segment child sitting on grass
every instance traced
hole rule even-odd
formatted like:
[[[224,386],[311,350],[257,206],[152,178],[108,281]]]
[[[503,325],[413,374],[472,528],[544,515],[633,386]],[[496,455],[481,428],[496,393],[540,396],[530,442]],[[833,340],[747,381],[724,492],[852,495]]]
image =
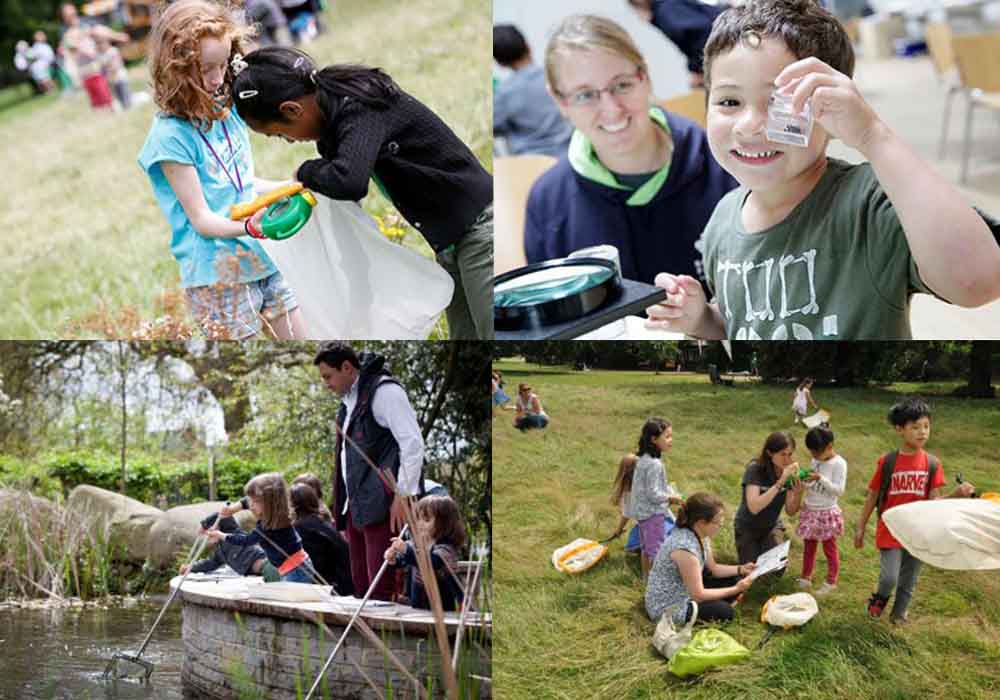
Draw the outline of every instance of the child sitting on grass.
[[[709,89],[707,132],[712,155],[742,185],[720,200],[700,240],[712,304],[695,278],[660,273],[655,282],[667,291],[667,300],[648,309],[651,327],[664,327],[702,338],[802,340],[910,338],[910,296],[915,292],[930,293],[959,306],[975,307],[1000,298],[1000,224],[971,208],[959,192],[913,151],[872,109],[853,82],[854,50],[840,22],[812,0],[751,0],[726,11],[717,18],[705,48],[705,81]],[[773,94],[790,99],[796,114],[810,107],[814,126],[805,148],[771,141],[767,132],[769,104]],[[859,151],[869,162],[852,164],[826,157],[827,144],[834,138]]]
[[[430,549],[431,564],[434,570],[444,612],[461,609],[464,594],[457,575],[460,552],[466,541],[465,531],[457,505],[450,496],[425,496],[417,502],[414,511],[416,527],[420,527]],[[384,554],[385,560],[393,567],[406,567],[410,573],[410,605],[417,608],[431,609],[423,577],[417,564],[416,551],[412,541],[405,541],[398,537],[392,539],[389,547]]]
[[[807,486],[796,534],[804,540],[803,567],[798,587],[805,589],[812,586],[811,579],[815,563],[818,543],[822,542],[823,550],[827,560],[827,580],[815,591],[816,595],[824,595],[836,589],[839,571],[839,555],[836,538],[844,534],[843,515],[838,503],[838,497],[843,494],[846,486],[847,462],[834,451],[834,432],[826,427],[817,427],[809,430],[805,438],[806,445],[812,456],[812,471],[804,480]]]
[[[200,560],[192,565],[181,566],[180,574],[184,575],[189,570],[193,573],[209,573],[226,564],[241,576],[256,574],[263,576],[266,583],[280,580],[277,569],[267,561],[267,556],[261,547],[254,545],[241,545],[231,541],[221,540],[211,557]],[[241,532],[234,517],[224,517],[219,521],[218,530],[227,534]],[[201,521],[199,536],[206,535],[218,518],[218,514],[212,514]]]
[[[880,617],[894,589],[897,595],[890,616],[891,623],[899,624],[907,622],[907,611],[922,563],[903,547],[889,531],[882,518],[883,513],[890,508],[917,501],[941,498],[945,477],[939,460],[923,450],[930,435],[931,410],[926,402],[918,398],[908,398],[892,406],[887,417],[902,442],[899,450],[883,455],[878,461],[878,466],[869,483],[867,497],[861,512],[854,540],[855,548],[863,548],[866,525],[873,509],[878,508],[876,544],[880,551],[880,572],[877,589],[868,600],[867,607],[869,615],[874,618]],[[948,497],[953,498],[971,497],[975,490],[973,485],[967,482],[958,486]]]

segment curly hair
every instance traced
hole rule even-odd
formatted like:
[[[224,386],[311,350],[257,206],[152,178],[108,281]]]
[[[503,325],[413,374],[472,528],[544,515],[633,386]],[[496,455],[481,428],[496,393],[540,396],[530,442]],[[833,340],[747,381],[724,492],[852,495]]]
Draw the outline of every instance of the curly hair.
[[[207,0],[180,0],[163,8],[157,13],[149,41],[149,64],[155,103],[165,113],[195,122],[205,128],[210,121],[227,118],[232,101],[228,87],[232,81],[231,69],[228,65],[221,99],[205,89],[201,78],[200,41],[206,38],[232,41],[230,59],[235,53],[245,54],[248,50],[255,30],[243,21],[242,11],[234,5]]]

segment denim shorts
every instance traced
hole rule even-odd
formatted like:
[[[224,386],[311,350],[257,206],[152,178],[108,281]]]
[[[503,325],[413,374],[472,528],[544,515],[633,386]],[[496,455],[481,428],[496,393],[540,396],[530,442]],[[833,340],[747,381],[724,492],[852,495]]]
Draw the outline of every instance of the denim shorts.
[[[190,312],[209,338],[239,340],[261,335],[266,323],[270,324],[296,308],[298,304],[293,291],[284,281],[279,271],[269,276],[252,282],[240,284],[218,284],[185,288]]]

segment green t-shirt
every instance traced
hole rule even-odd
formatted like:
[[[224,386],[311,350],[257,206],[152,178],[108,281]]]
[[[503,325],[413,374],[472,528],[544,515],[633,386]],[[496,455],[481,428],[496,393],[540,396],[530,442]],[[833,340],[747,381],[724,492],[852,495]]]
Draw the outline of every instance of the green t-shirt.
[[[740,211],[750,191],[742,187],[728,193],[718,204],[701,238],[707,280],[724,320],[727,338],[742,340],[815,340],[910,339],[909,302],[912,292],[933,293],[920,278],[897,214],[868,163],[853,165],[830,158],[827,169],[811,193],[780,223],[760,233],[746,233]]]

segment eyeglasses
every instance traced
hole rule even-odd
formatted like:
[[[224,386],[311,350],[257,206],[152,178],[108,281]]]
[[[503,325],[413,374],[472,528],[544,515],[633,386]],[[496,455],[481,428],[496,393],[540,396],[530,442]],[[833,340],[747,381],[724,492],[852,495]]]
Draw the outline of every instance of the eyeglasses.
[[[642,81],[643,68],[639,68],[632,74],[620,77],[606,87],[601,89],[586,88],[567,95],[559,94],[571,107],[586,108],[592,108],[599,104],[602,93],[607,93],[614,98],[624,98],[629,96]]]

